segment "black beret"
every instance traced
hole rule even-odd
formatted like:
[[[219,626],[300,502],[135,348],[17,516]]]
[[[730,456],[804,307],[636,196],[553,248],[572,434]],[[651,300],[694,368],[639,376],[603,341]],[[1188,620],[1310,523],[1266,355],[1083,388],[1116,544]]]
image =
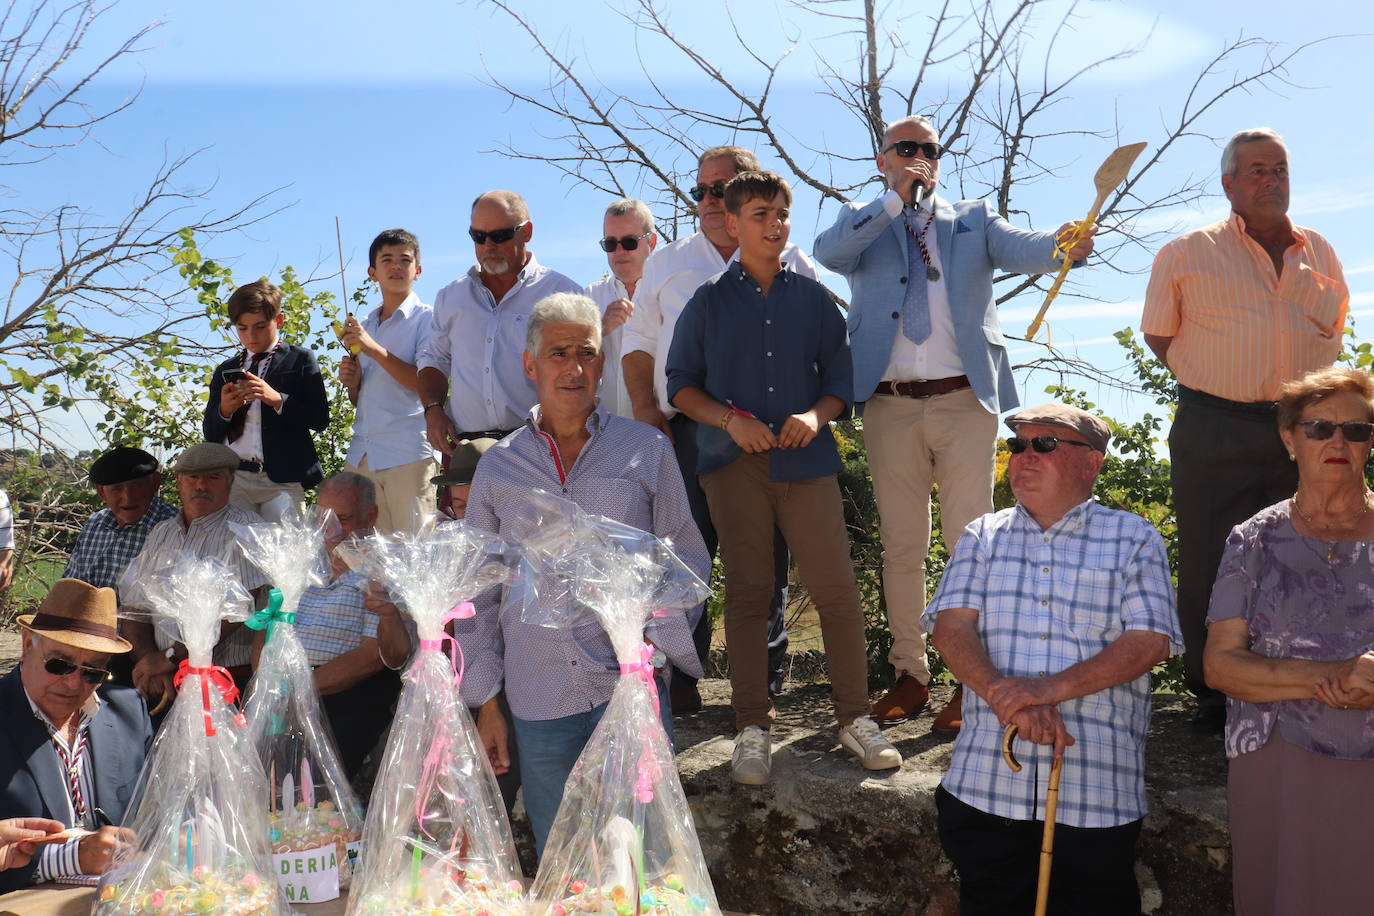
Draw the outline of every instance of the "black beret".
[[[159,470],[159,464],[156,458],[141,449],[125,446],[121,446],[110,450],[95,460],[90,467],[89,476],[92,485],[104,486],[127,482]]]

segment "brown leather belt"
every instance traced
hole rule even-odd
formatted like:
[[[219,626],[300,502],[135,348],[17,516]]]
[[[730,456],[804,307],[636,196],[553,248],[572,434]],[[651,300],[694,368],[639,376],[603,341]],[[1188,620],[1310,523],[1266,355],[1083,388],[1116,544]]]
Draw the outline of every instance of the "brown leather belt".
[[[948,393],[970,387],[970,383],[966,375],[939,379],[908,381],[882,381],[876,386],[875,393],[921,399]]]

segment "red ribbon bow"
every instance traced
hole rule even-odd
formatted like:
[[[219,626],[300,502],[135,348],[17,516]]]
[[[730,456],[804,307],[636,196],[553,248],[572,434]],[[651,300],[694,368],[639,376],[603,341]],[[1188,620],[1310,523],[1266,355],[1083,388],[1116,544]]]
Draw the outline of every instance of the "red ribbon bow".
[[[212,721],[209,689],[212,681],[226,704],[232,710],[235,723],[242,728],[247,724],[242,712],[233,707],[239,692],[228,670],[222,666],[198,667],[191,666],[188,659],[183,659],[173,677],[173,686],[179,690],[188,675],[198,675],[201,687],[205,734],[210,738],[217,734]]]

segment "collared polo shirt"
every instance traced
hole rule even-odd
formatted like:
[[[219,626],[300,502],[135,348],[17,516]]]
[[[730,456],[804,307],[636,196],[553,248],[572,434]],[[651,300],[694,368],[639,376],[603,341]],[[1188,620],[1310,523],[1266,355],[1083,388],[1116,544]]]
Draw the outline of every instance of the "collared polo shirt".
[[[426,426],[423,408],[418,394],[401,384],[377,361],[366,355],[359,355],[362,378],[346,462],[356,467],[366,458],[370,470],[378,471],[432,458],[434,454],[426,439]],[[433,312],[413,291],[385,321],[380,306],[363,320],[362,328],[393,356],[414,366],[432,328]]]

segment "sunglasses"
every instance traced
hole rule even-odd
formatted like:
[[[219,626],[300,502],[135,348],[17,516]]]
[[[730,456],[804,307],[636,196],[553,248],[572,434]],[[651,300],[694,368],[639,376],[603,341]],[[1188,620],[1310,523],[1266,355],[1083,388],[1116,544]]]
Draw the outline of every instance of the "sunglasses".
[[[82,680],[89,685],[97,686],[111,679],[113,675],[109,670],[92,666],[80,665],[59,657],[49,657],[44,663],[44,669],[47,673],[59,677],[67,676],[76,671],[80,670]]]
[[[525,226],[528,221],[523,221],[515,226],[496,230],[486,231],[473,228],[468,229],[468,233],[473,242],[479,245],[484,244],[489,239],[495,244],[503,244],[512,240],[517,232]]]
[[[1053,452],[1062,444],[1091,448],[1093,447],[1087,443],[1064,439],[1052,436],[1039,436],[1029,439],[1018,437],[1009,437],[1006,442],[1009,451],[1014,455],[1023,453],[1029,446],[1034,448],[1035,452],[1044,454]]]
[[[938,143],[932,142],[921,142],[910,140],[898,140],[879,151],[885,153],[892,150],[896,151],[899,157],[906,158],[914,158],[919,150],[927,160],[938,160],[946,149]]]
[[[607,253],[613,253],[618,246],[627,251],[633,251],[637,249],[641,240],[649,237],[653,233],[646,233],[638,237],[628,236],[619,238],[607,237],[600,239],[598,243],[601,250]]]
[[[1340,423],[1322,419],[1299,420],[1297,424],[1302,427],[1307,438],[1314,440],[1323,440],[1330,439],[1338,427],[1347,442],[1368,442],[1374,433],[1374,422],[1349,421]]]
[[[706,197],[708,193],[713,197],[721,200],[725,195],[725,182],[717,181],[708,186],[699,184],[690,189],[688,193],[692,200],[699,203]]]

